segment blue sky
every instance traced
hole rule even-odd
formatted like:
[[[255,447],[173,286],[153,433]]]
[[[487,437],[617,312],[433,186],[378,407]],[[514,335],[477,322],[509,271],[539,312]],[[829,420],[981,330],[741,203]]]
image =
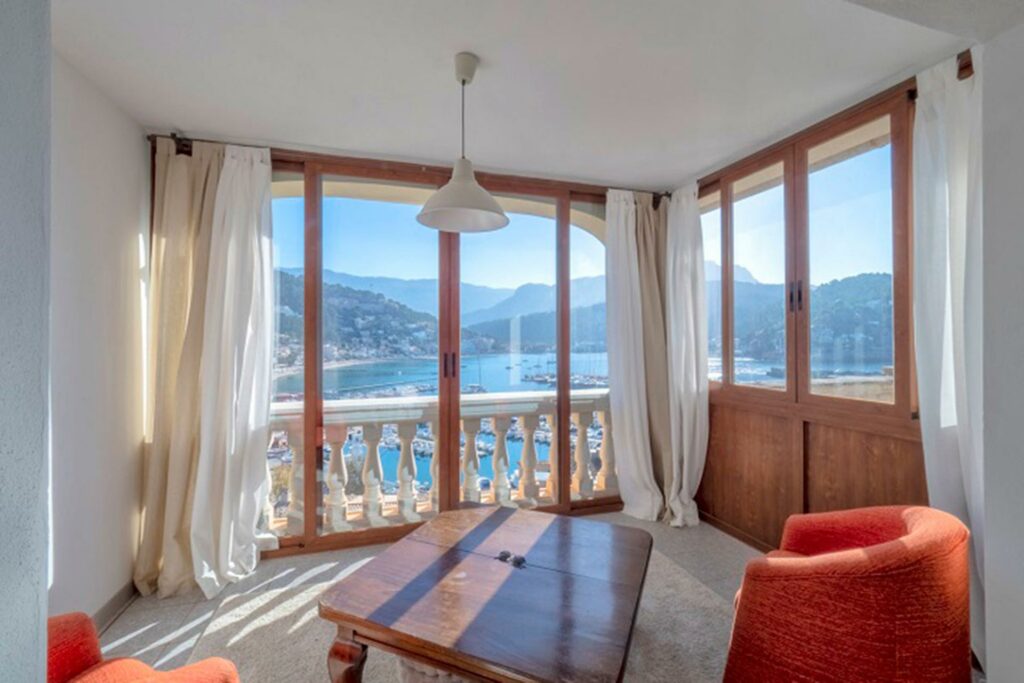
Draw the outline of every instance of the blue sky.
[[[417,223],[415,218],[420,206],[386,202],[341,198],[324,198],[324,266],[328,269],[357,275],[396,277],[405,279],[436,278],[438,273],[438,233]],[[521,214],[509,214],[511,225],[495,232],[461,236],[461,275],[464,282],[495,287],[514,288],[527,283],[555,284],[555,223],[553,219]],[[279,198],[272,203],[275,267],[301,267],[303,263],[303,200],[299,198]],[[571,277],[600,275],[604,273],[604,247],[597,239],[575,226],[570,233]]]
[[[862,272],[892,272],[890,146],[884,146],[812,173],[809,184],[811,283],[815,285]],[[405,279],[436,278],[438,258],[437,233],[415,222],[418,205],[340,198],[324,199],[324,264],[327,269],[359,275],[396,277]],[[555,284],[555,231],[553,219],[512,213],[509,227],[495,232],[461,237],[463,282],[511,289],[527,283]],[[782,186],[738,201],[734,208],[735,262],[747,268],[760,283],[785,283]],[[275,267],[302,267],[303,199],[281,198],[273,201]],[[573,278],[604,274],[604,246],[585,230],[574,227],[571,233],[571,274]],[[719,263],[720,243],[711,239],[711,230],[705,229],[705,257]],[[717,221],[717,212],[704,218]]]
[[[864,272],[892,272],[892,223],[890,146],[885,146],[854,157],[812,173],[809,182],[809,240],[811,284],[816,285]],[[734,261],[745,268],[761,283],[785,283],[783,211],[783,188],[778,186],[737,202],[734,207]],[[711,227],[719,225],[720,211],[704,214],[705,259],[719,263],[721,244]]]

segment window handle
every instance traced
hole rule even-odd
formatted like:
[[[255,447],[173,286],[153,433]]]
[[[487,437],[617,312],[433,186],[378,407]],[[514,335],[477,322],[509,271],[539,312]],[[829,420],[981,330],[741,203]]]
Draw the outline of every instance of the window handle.
[[[802,280],[798,280],[797,287],[797,304],[798,310],[803,310]]]
[[[789,284],[788,303],[789,311],[792,312],[795,310],[794,299],[795,301],[795,296],[794,292],[795,288],[795,284],[791,281]]]
[[[443,378],[448,378],[448,354],[446,351],[443,355]]]

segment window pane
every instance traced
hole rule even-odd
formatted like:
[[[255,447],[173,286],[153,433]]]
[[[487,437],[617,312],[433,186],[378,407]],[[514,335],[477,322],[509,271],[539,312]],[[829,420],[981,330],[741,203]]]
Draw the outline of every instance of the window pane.
[[[808,150],[809,255],[810,357],[812,393],[890,403],[894,402],[893,345],[893,264],[890,120],[887,116]]]
[[[556,227],[554,202],[544,199],[516,197],[497,197],[511,223],[499,231],[460,235],[460,278],[461,363],[458,369],[462,431],[460,499],[467,501],[506,504],[513,502],[525,508],[557,501],[556,433],[554,427],[557,365],[556,308]]]
[[[434,188],[372,182],[329,176],[323,182],[322,251],[322,377],[325,438],[323,484],[324,506],[323,533],[420,520],[436,511],[437,494],[432,470],[438,403],[438,232],[420,225],[414,218]]]
[[[708,344],[708,378],[713,381],[722,381],[722,294],[721,205],[720,192],[714,192],[700,198],[701,223],[705,274]]]
[[[571,493],[573,499],[583,499],[614,495],[618,490],[614,459],[610,438],[611,422],[610,418],[605,293],[605,204],[574,201],[570,215],[570,357],[572,422],[570,429],[572,456],[570,469],[572,474]]]
[[[273,233],[272,255],[275,275],[275,322],[271,424],[271,439],[268,448],[269,499],[262,526],[279,535],[301,534],[303,529],[302,507],[295,494],[295,462],[302,462],[304,375],[304,295],[302,274],[304,266],[304,183],[302,174],[276,171],[273,175],[271,204]]]
[[[735,384],[759,386],[779,390],[785,390],[787,380],[786,347],[786,259],[784,168],[781,162],[733,182],[733,266],[732,270],[733,302],[733,376]]]

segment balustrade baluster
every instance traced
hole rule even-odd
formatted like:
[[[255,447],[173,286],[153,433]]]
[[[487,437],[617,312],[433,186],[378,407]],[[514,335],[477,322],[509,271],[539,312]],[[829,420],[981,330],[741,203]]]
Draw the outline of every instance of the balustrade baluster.
[[[439,470],[439,464],[440,454],[438,438],[438,428],[436,419],[429,422],[431,432],[433,447],[429,468],[431,480],[430,491],[430,503],[432,511],[440,511],[439,500],[440,489]]]
[[[581,411],[572,415],[577,431],[574,457],[575,463],[575,471],[572,478],[572,493],[574,498],[589,498],[593,496],[594,489],[592,476],[590,470],[590,453],[588,437],[588,430],[593,420],[593,411]]]
[[[558,502],[558,460],[559,456],[558,445],[558,433],[556,415],[554,414],[545,415],[550,437],[548,452],[548,477],[545,486],[544,496],[554,502]]]
[[[347,518],[348,508],[348,501],[346,493],[346,488],[348,481],[348,471],[343,450],[348,429],[342,425],[339,430],[341,435],[341,439],[335,439],[331,445],[331,451],[326,480],[329,493],[325,499],[326,515],[326,525],[329,531],[336,532],[345,531],[353,529]]]
[[[602,429],[602,438],[599,450],[599,457],[601,461],[601,467],[597,474],[596,483],[596,488],[601,491],[610,492],[618,491],[618,485],[612,436],[612,422],[610,410],[606,408],[598,413],[598,419]]]
[[[506,438],[511,425],[511,418],[506,416],[492,418],[492,425],[495,441],[492,463],[494,472],[494,479],[492,486],[494,502],[500,505],[511,505],[511,499],[510,483],[508,475],[509,465]]]
[[[535,505],[539,495],[539,489],[536,477],[537,456],[534,441],[535,432],[539,425],[539,417],[533,414],[520,416],[520,423],[523,436],[523,443],[520,462],[521,472],[519,487],[520,505],[531,506]]]
[[[287,428],[288,440],[292,456],[291,472],[289,476],[287,521],[286,525],[288,535],[299,536],[304,535],[304,451],[303,422],[301,418],[288,423]]]
[[[364,424],[362,429],[363,433],[363,440],[366,450],[362,471],[363,495],[363,510],[365,519],[372,525],[380,525],[385,523],[383,516],[383,497],[381,489],[382,473],[382,467],[379,452],[382,430],[380,424]]]
[[[397,431],[400,444],[400,450],[398,466],[398,508],[400,517],[407,522],[421,521],[421,517],[416,511],[416,464],[413,449],[413,441],[416,436],[417,426],[416,422],[402,422],[397,424]]]
[[[465,436],[465,442],[462,460],[463,483],[462,488],[462,497],[463,501],[480,502],[481,498],[481,493],[479,481],[479,456],[476,443],[476,439],[480,429],[481,418],[462,419],[462,430]]]

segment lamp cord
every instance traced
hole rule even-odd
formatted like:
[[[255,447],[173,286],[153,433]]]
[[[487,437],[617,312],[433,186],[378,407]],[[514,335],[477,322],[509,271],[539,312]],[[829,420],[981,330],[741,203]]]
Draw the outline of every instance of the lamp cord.
[[[464,78],[461,82],[461,158],[465,159],[465,90],[466,82]]]

